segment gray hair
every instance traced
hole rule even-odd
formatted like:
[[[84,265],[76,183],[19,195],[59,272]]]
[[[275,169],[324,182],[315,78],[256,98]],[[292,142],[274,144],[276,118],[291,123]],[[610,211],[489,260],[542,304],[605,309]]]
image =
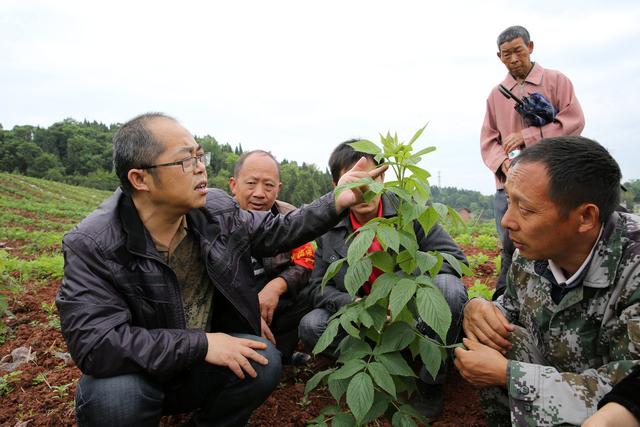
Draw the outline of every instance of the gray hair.
[[[511,26],[501,32],[497,39],[498,49],[503,43],[511,41],[519,37],[527,44],[530,42],[530,37],[529,33],[527,29],[521,26]]]
[[[156,119],[165,119],[177,122],[174,118],[162,113],[156,112],[149,112],[138,116],[128,121],[121,126],[113,137],[113,164],[115,172],[119,179],[124,192],[130,194],[134,191],[128,179],[128,172],[132,169],[148,166],[164,151],[164,146],[149,131],[146,126],[149,121]]]

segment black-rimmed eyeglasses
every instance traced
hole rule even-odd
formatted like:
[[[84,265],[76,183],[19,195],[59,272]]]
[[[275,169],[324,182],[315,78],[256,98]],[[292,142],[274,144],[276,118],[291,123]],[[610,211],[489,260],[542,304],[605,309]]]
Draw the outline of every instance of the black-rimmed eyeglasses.
[[[206,166],[210,164],[211,158],[211,153],[207,152],[193,156],[174,162],[165,163],[146,166],[141,167],[138,169],[151,169],[160,167],[169,166],[181,165],[184,173],[192,172],[196,168],[197,162],[201,162]]]

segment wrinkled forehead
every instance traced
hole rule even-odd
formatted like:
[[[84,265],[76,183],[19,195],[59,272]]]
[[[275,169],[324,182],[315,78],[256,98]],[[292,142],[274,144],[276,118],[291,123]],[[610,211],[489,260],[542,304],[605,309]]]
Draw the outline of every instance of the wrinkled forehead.
[[[238,172],[238,177],[252,176],[269,178],[274,180],[279,181],[279,170],[278,165],[275,160],[268,155],[261,153],[254,153],[247,157],[242,164],[240,169]]]

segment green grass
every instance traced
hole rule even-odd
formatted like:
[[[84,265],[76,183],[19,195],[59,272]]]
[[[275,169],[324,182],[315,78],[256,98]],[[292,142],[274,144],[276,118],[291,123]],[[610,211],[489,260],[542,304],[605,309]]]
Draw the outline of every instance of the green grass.
[[[72,228],[109,196],[109,192],[75,186],[29,177],[4,173],[0,173],[0,242],[11,241],[6,249],[0,249],[0,343],[7,339],[8,330],[4,323],[9,294],[22,292],[23,283],[30,282],[46,285],[63,277],[63,256],[61,250],[61,240],[64,233]],[[51,305],[47,305],[49,326],[58,328],[59,320]],[[11,377],[0,377],[0,393],[11,388]]]

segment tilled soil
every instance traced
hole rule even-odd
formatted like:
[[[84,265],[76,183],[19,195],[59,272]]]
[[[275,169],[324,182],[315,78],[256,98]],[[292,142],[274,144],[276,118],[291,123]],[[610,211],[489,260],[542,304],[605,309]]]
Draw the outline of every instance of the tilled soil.
[[[73,364],[69,364],[56,353],[65,353],[67,349],[57,323],[57,313],[52,305],[59,281],[52,281],[45,285],[23,283],[23,291],[7,293],[10,315],[3,318],[12,332],[8,340],[0,346],[0,358],[9,355],[15,348],[26,347],[34,358],[18,367],[12,375],[0,371],[0,426],[60,426],[75,425],[74,408],[75,387],[81,373]],[[316,389],[308,398],[304,397],[304,384],[317,370],[324,369],[332,362],[318,356],[307,368],[285,367],[281,383],[261,407],[256,410],[250,422],[249,426],[303,426],[318,415],[322,408],[334,403],[327,390]],[[459,376],[455,369],[451,369],[444,390],[445,407],[442,416],[433,422],[433,426],[486,426],[478,400],[476,390]],[[490,284],[494,282],[492,264],[487,263],[478,269]],[[183,417],[164,417],[162,424],[166,426],[179,425],[187,419]],[[383,419],[376,424],[383,427],[391,424]],[[472,254],[472,248],[465,248],[465,253]],[[474,280],[464,280],[468,287]]]

